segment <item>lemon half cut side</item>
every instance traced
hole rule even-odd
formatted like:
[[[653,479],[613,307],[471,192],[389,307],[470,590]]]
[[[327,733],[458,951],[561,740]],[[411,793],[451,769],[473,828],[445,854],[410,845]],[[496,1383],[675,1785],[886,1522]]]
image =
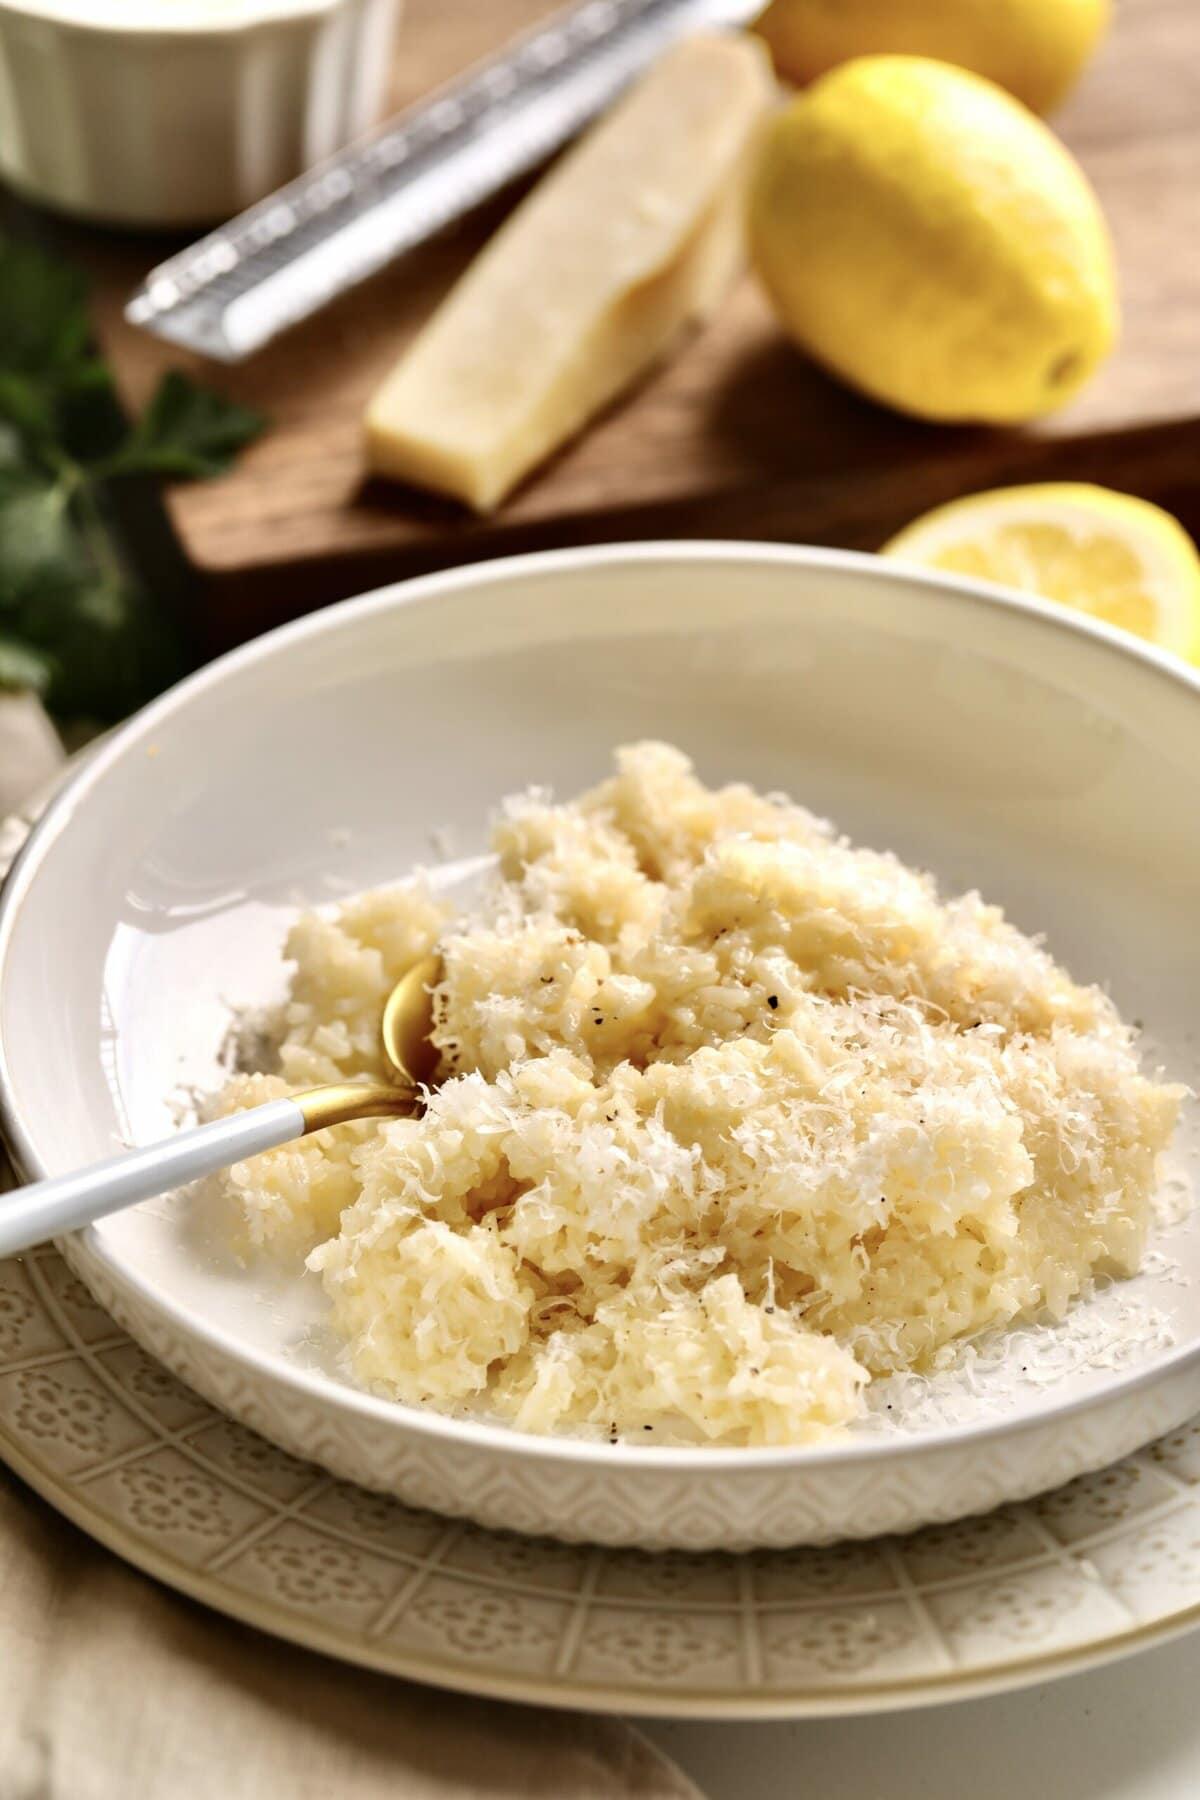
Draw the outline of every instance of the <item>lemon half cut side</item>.
[[[884,547],[883,554],[909,562],[1003,584],[1057,602],[1117,626],[1179,656],[1200,662],[1200,557],[1191,538],[1170,514],[1144,500],[1087,483],[1023,485],[985,492],[938,507],[905,528]]]

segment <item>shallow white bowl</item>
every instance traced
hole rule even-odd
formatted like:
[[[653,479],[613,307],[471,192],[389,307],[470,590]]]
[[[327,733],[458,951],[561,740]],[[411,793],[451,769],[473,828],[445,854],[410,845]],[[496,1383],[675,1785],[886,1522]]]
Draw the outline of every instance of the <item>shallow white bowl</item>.
[[[571,551],[486,565],[401,585],[309,618],[222,659],[143,712],[98,752],[37,827],[0,903],[0,1077],[7,1134],[27,1173],[58,1172],[167,1131],[180,1086],[214,1086],[230,1008],[281,992],[280,942],[295,906],[391,879],[433,856],[431,836],[450,830],[455,856],[478,850],[495,799],[535,781],[569,793],[602,774],[614,744],[639,735],[666,736],[694,753],[703,776],[787,789],[861,839],[933,868],[951,890],[975,884],[1048,941],[1079,978],[1108,981],[1126,1014],[1142,1020],[1173,1075],[1200,1086],[1200,960],[1195,951],[1200,861],[1200,683],[1178,665],[1048,607],[864,557],[760,545],[653,545]],[[63,1245],[73,1265],[122,1325],[196,1389],[289,1450],[413,1503],[515,1529],[616,1543],[703,1548],[818,1542],[941,1521],[1039,1491],[1127,1453],[1200,1409],[1200,1238],[1189,1226],[1170,1235],[1175,1270],[1139,1277],[1126,1291],[1161,1310],[1170,1346],[1126,1346],[1117,1371],[1092,1364],[951,1427],[805,1450],[676,1450],[541,1439],[385,1402],[350,1388],[312,1341],[320,1290],[232,1268],[176,1200],[114,1217]]]

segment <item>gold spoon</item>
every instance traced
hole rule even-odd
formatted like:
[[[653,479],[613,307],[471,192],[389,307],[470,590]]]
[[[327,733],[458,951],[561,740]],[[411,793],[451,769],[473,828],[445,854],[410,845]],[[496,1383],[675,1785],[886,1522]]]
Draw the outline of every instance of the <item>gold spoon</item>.
[[[394,986],[384,1008],[381,1029],[383,1053],[395,1080],[387,1084],[351,1081],[318,1087],[219,1119],[138,1150],[129,1151],[73,1174],[51,1177],[5,1195],[0,1203],[0,1256],[7,1256],[86,1225],[107,1214],[182,1185],[264,1151],[337,1124],[373,1117],[413,1115],[421,1109],[421,1087],[435,1075],[439,1055],[432,1042],[432,988],[441,976],[440,958],[431,954],[413,965]]]
[[[431,990],[441,976],[441,959],[433,953],[414,964],[393,987],[383,1010],[381,1028],[383,1054],[396,1079],[393,1085],[370,1084],[354,1081],[326,1085],[292,1096],[306,1119],[304,1135],[333,1125],[376,1116],[406,1115],[420,1108],[419,1087],[431,1081],[440,1057],[430,1038],[433,1022]]]

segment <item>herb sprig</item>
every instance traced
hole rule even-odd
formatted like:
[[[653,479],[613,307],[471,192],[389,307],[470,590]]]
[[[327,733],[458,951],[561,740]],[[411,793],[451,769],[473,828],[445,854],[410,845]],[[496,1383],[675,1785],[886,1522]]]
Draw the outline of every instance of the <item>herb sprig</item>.
[[[262,417],[196,384],[177,370],[166,374],[142,415],[130,423],[117,402],[110,372],[92,349],[84,283],[78,272],[27,242],[0,234],[0,687],[34,688],[56,713],[105,721],[122,716],[182,672],[184,658],[170,612],[144,589],[131,571],[113,528],[110,507],[116,484],[130,477],[201,478],[219,474],[262,428]]]

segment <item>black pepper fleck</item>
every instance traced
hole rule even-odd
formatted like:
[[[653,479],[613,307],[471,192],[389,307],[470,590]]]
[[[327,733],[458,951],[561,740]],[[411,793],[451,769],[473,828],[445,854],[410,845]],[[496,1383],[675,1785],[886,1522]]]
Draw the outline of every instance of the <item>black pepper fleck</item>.
[[[779,1000],[777,995],[772,995],[768,997],[768,1006],[773,1010],[777,1009],[779,1004]]]

